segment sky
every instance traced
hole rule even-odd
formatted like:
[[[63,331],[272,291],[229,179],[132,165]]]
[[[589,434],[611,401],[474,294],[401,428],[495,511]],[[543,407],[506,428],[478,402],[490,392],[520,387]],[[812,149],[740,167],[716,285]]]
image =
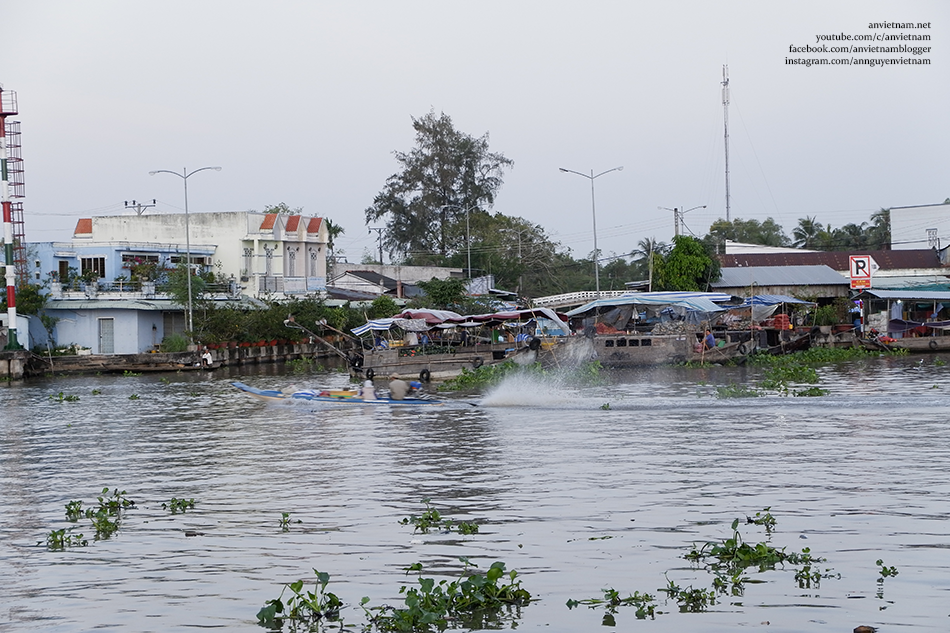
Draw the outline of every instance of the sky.
[[[165,0],[161,2],[0,0],[5,35],[0,41],[0,83],[18,96],[25,184],[24,215],[28,242],[69,240],[78,218],[126,213],[124,201],[158,201],[148,212],[175,213],[184,209],[182,179],[149,171],[223,167],[188,178],[190,212],[258,210],[282,202],[345,227],[336,245],[354,263],[377,248],[363,213],[398,166],[392,153],[414,147],[412,120],[432,111],[449,115],[458,130],[477,137],[489,134],[491,150],[514,160],[492,210],[536,222],[577,257],[592,252],[594,216],[603,256],[632,252],[641,239],[672,240],[674,207],[687,208],[684,232],[703,236],[711,223],[726,216],[722,67],[727,64],[730,82],[729,129],[730,219],[775,219],[789,233],[805,215],[834,226],[864,222],[879,208],[934,204],[950,198],[950,4],[944,0],[779,2],[727,0],[613,1],[408,0],[324,1]],[[926,54],[791,52],[790,47],[856,44],[817,40],[818,35],[929,34],[932,41],[887,42],[886,46],[931,46]],[[790,65],[786,58],[929,58],[930,65]],[[930,22],[930,29],[870,28],[872,22]],[[595,174],[623,166],[594,180],[596,208],[592,210],[590,180],[558,169]]]

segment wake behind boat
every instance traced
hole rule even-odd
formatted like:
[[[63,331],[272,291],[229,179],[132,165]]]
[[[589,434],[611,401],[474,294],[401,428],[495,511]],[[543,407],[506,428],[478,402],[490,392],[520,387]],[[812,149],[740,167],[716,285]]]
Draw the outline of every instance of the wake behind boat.
[[[231,382],[233,386],[253,397],[267,401],[300,400],[352,405],[365,405],[388,406],[423,405],[427,406],[442,405],[443,401],[422,397],[408,396],[400,400],[391,398],[387,395],[378,394],[372,399],[364,399],[357,390],[301,390],[288,393],[280,390],[264,390],[253,387],[240,382]]]

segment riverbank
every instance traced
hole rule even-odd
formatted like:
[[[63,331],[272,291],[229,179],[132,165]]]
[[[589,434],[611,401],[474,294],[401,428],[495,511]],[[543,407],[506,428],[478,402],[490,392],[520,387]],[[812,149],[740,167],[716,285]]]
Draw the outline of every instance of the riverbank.
[[[0,360],[6,363],[6,374],[1,373],[5,366],[0,363],[0,379],[15,380],[51,374],[191,371],[214,369],[219,367],[276,363],[283,363],[300,359],[326,359],[330,355],[323,346],[316,343],[288,343],[271,345],[240,347],[228,347],[172,353],[148,353],[121,355],[91,355],[41,356],[25,351],[4,353]],[[4,358],[11,354],[10,361]]]

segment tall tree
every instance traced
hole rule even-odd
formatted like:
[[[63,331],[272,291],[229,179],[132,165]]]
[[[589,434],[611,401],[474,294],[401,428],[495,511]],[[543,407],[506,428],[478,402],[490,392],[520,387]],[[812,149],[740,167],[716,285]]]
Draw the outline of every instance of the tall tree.
[[[673,238],[674,244],[668,255],[660,259],[655,258],[654,285],[655,290],[680,291],[708,291],[710,283],[720,278],[720,264],[709,249],[708,245],[693,237],[680,235]]]
[[[721,247],[726,240],[745,243],[773,246],[787,246],[789,241],[782,227],[770,217],[762,222],[754,219],[746,220],[737,218],[729,222],[723,219],[719,219],[711,225],[706,239],[707,243],[715,244]]]
[[[503,183],[504,172],[513,165],[513,161],[498,153],[489,152],[489,134],[476,138],[455,129],[449,116],[431,111],[419,119],[412,118],[416,136],[416,146],[408,152],[393,152],[401,170],[387,179],[385,186],[365,212],[366,224],[377,222],[386,215],[386,229],[384,245],[391,253],[410,254],[436,253],[442,257],[465,249],[465,223],[466,215],[492,206]]]
[[[891,233],[890,210],[883,208],[871,215],[871,224],[868,230],[868,247],[873,250],[891,250]]]

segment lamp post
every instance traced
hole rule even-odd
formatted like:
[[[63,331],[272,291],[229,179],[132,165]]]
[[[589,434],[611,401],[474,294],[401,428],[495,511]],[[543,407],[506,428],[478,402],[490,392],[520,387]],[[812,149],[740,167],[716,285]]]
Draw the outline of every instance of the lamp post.
[[[594,175],[593,169],[589,175],[569,169],[559,168],[560,172],[572,173],[589,179],[591,184],[592,215],[593,225],[594,258],[595,268],[595,281],[596,295],[599,300],[600,296],[599,273],[599,252],[597,244],[596,215],[595,209],[594,180],[601,176],[614,171],[622,171],[624,166],[619,166]]]
[[[186,328],[189,334],[189,338],[193,338],[193,317],[192,294],[191,267],[190,231],[187,182],[189,177],[201,171],[209,170],[220,171],[221,166],[210,166],[197,169],[189,172],[184,167],[181,173],[169,170],[160,170],[150,171],[149,175],[153,176],[159,173],[167,173],[175,175],[183,179],[184,187],[185,230],[186,236],[186,268],[187,290],[187,315]]]
[[[674,215],[674,236],[680,236],[680,225],[682,221],[685,227],[683,220],[686,212],[702,208],[706,208],[706,205],[700,205],[684,210],[679,210],[683,207],[678,208],[656,207],[660,210],[672,211]]]

